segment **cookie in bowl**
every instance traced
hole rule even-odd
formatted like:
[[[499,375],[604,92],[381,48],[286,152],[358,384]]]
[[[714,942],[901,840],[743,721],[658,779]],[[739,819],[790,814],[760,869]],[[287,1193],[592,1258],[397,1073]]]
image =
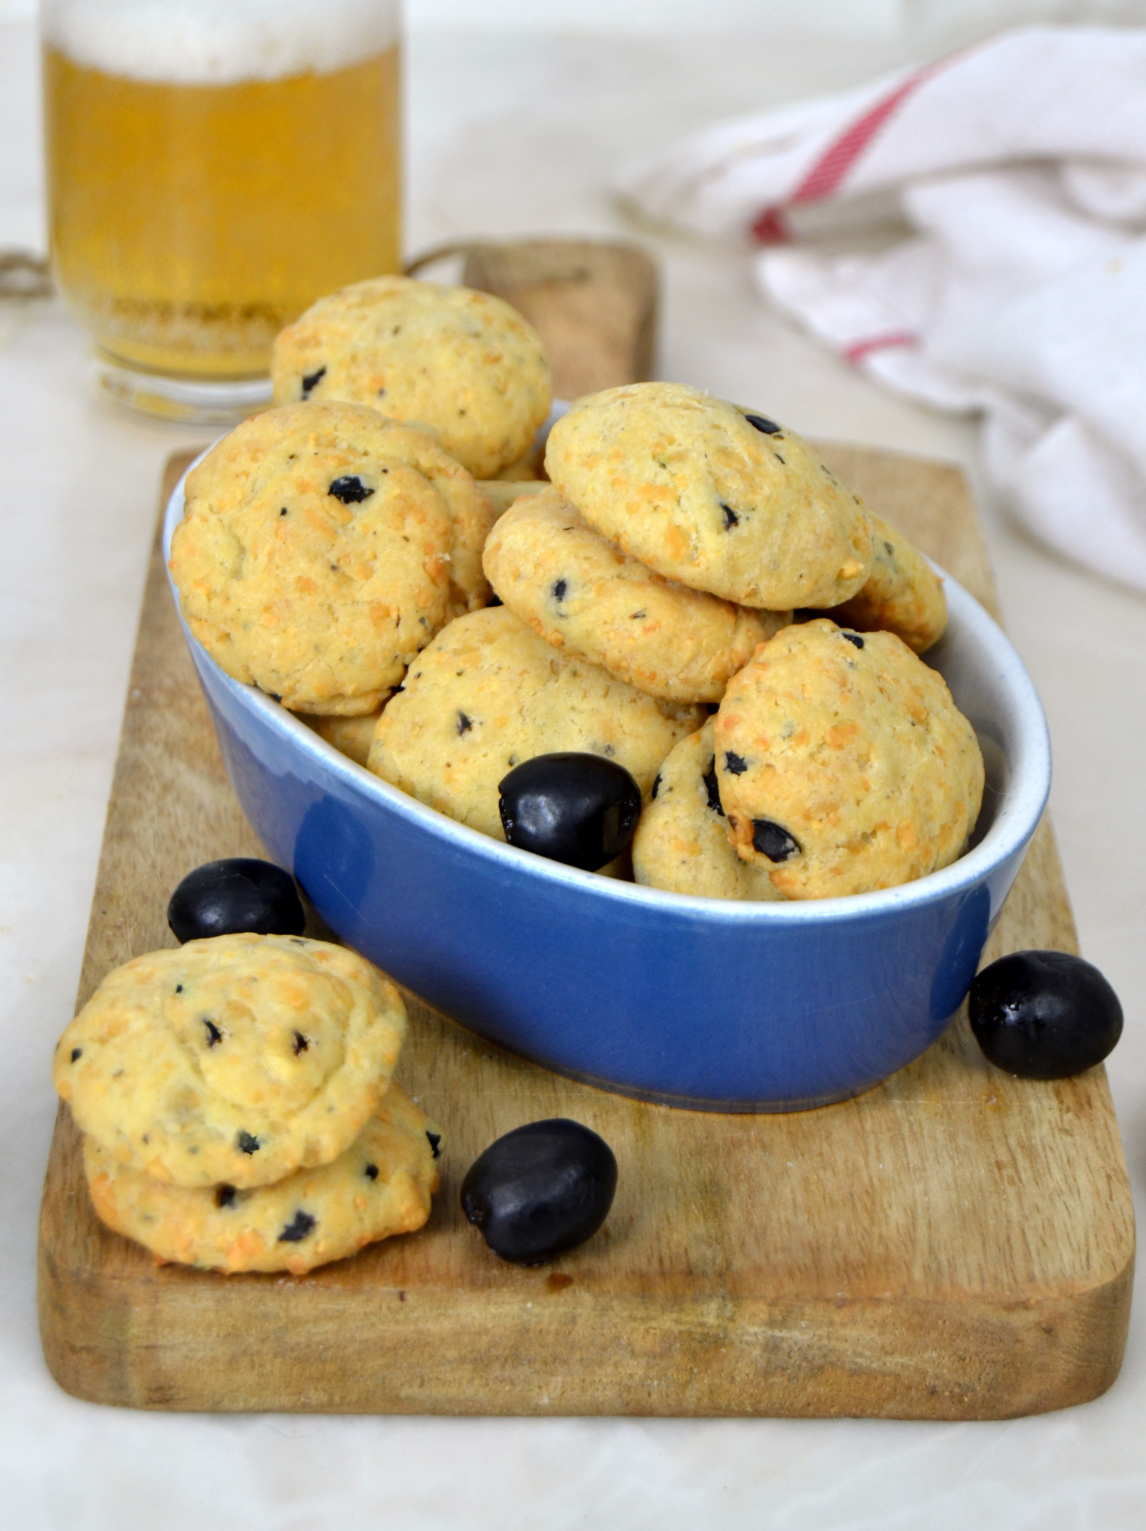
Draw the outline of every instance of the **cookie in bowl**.
[[[539,334],[513,307],[491,294],[398,276],[386,276],[355,284],[321,299],[276,337],[271,366],[275,403],[346,400],[370,406],[393,418],[429,427],[446,451],[478,478],[491,478],[525,459],[550,409],[552,381]]]
[[[548,486],[517,501],[497,522],[486,544],[483,567],[500,600],[550,645],[579,654],[647,694],[675,702],[719,702],[730,676],[747,662],[758,645],[792,620],[792,613],[750,610],[658,575],[605,539],[554,486]]]
[[[650,801],[642,813],[631,848],[635,881],[645,886],[697,897],[754,901],[776,901],[785,897],[772,883],[768,869],[745,862],[729,842],[727,818],[721,803],[716,774],[713,720],[677,744],[661,766]]]
[[[974,729],[955,705],[945,681],[892,633],[853,633],[824,618],[786,628],[758,650],[753,660],[732,680],[714,720],[716,777],[733,844],[743,860],[767,873],[774,887],[789,899],[817,899],[873,892],[914,881],[951,864],[964,850],[980,811],[984,784],[983,759]]]
[[[873,535],[873,559],[868,579],[854,597],[826,614],[840,625],[862,632],[885,630],[896,634],[917,653],[926,653],[942,636],[947,624],[947,609],[942,582],[920,551],[906,537],[886,521],[869,511],[868,516]]]
[[[368,770],[430,807],[499,840],[505,838],[498,806],[498,784],[513,767],[537,755],[565,751],[601,754],[626,768],[647,796],[660,764],[676,742],[700,725],[703,709],[657,701],[587,661],[549,646],[506,607],[493,607],[453,621],[421,655],[378,722],[368,760]]]
[[[868,577],[872,557],[870,528],[861,502],[832,476],[806,441],[767,419],[680,384],[655,382],[614,388],[579,401],[551,429],[545,459],[549,478],[597,530],[631,556],[667,577],[742,605],[775,611],[836,606],[857,593]]]
[[[184,616],[193,633],[227,673],[277,696],[292,711],[352,716],[375,711],[401,678],[408,663],[453,614],[483,605],[489,594],[480,565],[481,548],[498,511],[467,473],[423,432],[397,424],[362,406],[340,403],[279,408],[246,421],[214,447],[186,478],[186,513],[172,539],[170,566]]]

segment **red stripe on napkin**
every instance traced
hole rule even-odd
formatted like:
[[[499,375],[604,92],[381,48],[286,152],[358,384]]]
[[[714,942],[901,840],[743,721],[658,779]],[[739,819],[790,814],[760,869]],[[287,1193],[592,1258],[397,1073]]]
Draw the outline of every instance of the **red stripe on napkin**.
[[[912,331],[897,331],[869,337],[843,348],[842,355],[850,362],[857,364],[873,352],[887,348],[913,346],[919,343],[920,337]]]
[[[765,209],[751,225],[750,233],[754,241],[760,244],[773,244],[790,242],[793,238],[780,208],[774,207]]]
[[[882,100],[870,108],[824,151],[784,205],[791,205],[824,199],[834,195],[857,160],[889,119],[924,80],[952,61],[953,54],[920,68]],[[789,242],[793,236],[780,207],[774,206],[764,210],[749,228],[755,243],[766,244]]]
[[[909,95],[938,68],[938,63],[920,69],[880,102],[871,108],[823,153],[790,198],[792,204],[823,199],[834,194],[856,161],[876,135]]]

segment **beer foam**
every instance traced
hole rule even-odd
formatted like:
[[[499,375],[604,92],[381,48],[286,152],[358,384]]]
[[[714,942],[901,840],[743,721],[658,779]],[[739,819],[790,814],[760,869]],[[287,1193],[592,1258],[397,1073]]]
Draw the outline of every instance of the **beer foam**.
[[[400,0],[42,0],[42,27],[45,40],[76,62],[115,75],[156,82],[183,84],[225,84],[336,70],[382,51],[397,42]]]

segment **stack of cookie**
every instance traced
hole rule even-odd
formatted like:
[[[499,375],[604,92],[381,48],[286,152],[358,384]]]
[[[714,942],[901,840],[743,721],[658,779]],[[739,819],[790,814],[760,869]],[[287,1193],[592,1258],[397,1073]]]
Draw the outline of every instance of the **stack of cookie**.
[[[202,940],[135,958],[110,974],[65,1032],[55,1052],[54,1083],[83,1131],[85,1169],[96,1210],[106,1225],[148,1247],[158,1259],[224,1271],[304,1271],[348,1255],[373,1241],[421,1227],[429,1215],[441,1135],[391,1077],[406,1030],[405,1008],[397,989],[360,957],[340,947],[296,937],[238,934]]]

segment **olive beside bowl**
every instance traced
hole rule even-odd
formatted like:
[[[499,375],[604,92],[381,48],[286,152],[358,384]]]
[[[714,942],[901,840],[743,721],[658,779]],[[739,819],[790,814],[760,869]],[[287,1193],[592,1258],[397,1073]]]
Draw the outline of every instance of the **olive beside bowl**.
[[[911,1061],[938,1037],[968,991],[986,941],[1041,816],[1050,785],[1050,750],[1043,713],[1031,680],[1003,632],[969,594],[948,578],[949,628],[926,660],[940,670],[980,738],[988,773],[984,805],[971,847],[956,864],[906,886],[847,898],[791,903],[744,903],[682,896],[602,877],[503,844],[440,815],[346,759],[264,693],[228,678],[184,629],[234,790],[269,856],[292,872],[319,914],[345,942],[434,1006],[488,1039],[549,1068],[625,1094],[695,1109],[772,1112],[806,1108],[856,1095]],[[165,550],[184,507],[181,483],[167,508]]]

